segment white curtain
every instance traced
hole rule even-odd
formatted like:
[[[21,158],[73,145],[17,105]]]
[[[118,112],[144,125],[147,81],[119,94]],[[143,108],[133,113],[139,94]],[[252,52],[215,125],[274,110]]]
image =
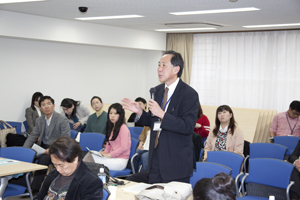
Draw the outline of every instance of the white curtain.
[[[286,111],[292,101],[300,99],[300,30],[295,30],[291,31],[276,31],[254,32],[223,33],[205,34],[194,34],[194,44],[192,70],[190,85],[198,91],[201,104],[218,106],[226,104],[232,107],[236,107],[277,110],[279,112]]]

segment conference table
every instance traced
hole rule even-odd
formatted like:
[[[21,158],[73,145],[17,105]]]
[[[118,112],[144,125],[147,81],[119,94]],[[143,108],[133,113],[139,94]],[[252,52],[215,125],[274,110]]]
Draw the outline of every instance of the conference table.
[[[23,173],[40,170],[49,168],[48,167],[48,166],[36,164],[34,163],[29,163],[15,160],[3,158],[0,157],[0,200],[1,200],[8,183],[8,177],[13,175],[16,174]]]
[[[125,200],[123,199],[130,200],[135,200],[135,196],[138,192],[138,189],[134,192],[129,190],[136,188],[140,188],[139,187],[139,185],[143,186],[143,183],[139,183],[125,180],[122,180],[125,184],[121,186],[117,186],[116,198],[112,198],[112,195],[110,195],[109,200]],[[192,195],[191,195],[185,200],[191,200],[193,199]]]

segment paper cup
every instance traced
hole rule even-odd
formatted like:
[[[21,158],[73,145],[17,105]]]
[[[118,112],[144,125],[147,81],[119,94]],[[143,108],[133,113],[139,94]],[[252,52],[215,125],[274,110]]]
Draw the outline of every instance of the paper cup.
[[[109,190],[111,194],[110,193],[109,199],[115,199],[116,197],[117,190],[117,186],[108,186],[108,190]]]

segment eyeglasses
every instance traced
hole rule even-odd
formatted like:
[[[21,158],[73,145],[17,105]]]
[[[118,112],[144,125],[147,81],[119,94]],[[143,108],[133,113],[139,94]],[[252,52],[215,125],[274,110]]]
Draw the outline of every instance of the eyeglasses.
[[[42,106],[40,107],[45,107],[50,106],[53,104],[51,103],[45,103],[40,105]]]

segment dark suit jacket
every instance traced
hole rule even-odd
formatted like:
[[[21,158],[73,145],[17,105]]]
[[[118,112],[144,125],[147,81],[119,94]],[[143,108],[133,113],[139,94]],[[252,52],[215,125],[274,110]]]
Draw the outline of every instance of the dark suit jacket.
[[[95,174],[87,167],[85,163],[81,162],[72,181],[66,196],[65,200],[102,200],[103,196],[103,184],[99,177]],[[49,188],[52,182],[59,174],[55,168],[54,170],[50,172],[47,176],[39,193],[34,199],[35,200],[43,200],[44,198],[47,194]]]
[[[289,158],[289,162],[294,163],[295,160],[299,159],[300,153],[300,139],[292,154]]]
[[[59,137],[65,135],[70,136],[70,128],[68,120],[66,117],[54,111],[50,124],[49,129],[49,139],[51,142],[58,138]],[[31,148],[35,141],[40,137],[40,138],[37,144],[41,145],[44,136],[45,128],[46,124],[45,115],[43,115],[36,119],[36,124],[33,130],[25,142],[23,146],[26,147]]]
[[[27,134],[28,133],[30,134],[32,131],[35,125],[36,120],[39,116],[37,111],[32,109],[31,107],[30,107],[26,109],[25,112],[25,117],[27,122],[28,128]],[[43,115],[42,111],[41,114]]]
[[[160,172],[163,179],[172,180],[188,177],[193,171],[193,148],[192,135],[196,123],[199,104],[198,95],[196,91],[185,83],[180,79],[171,99],[161,124],[161,128],[162,130],[159,137],[159,150]],[[158,121],[158,117],[152,117],[150,112],[146,112],[144,111],[139,121],[137,122],[144,126],[150,126],[151,128],[149,155],[149,165],[150,167],[154,148],[154,144],[156,135],[156,131],[153,131],[153,126],[155,121]],[[155,100],[160,106],[163,96],[165,83],[156,87]]]

